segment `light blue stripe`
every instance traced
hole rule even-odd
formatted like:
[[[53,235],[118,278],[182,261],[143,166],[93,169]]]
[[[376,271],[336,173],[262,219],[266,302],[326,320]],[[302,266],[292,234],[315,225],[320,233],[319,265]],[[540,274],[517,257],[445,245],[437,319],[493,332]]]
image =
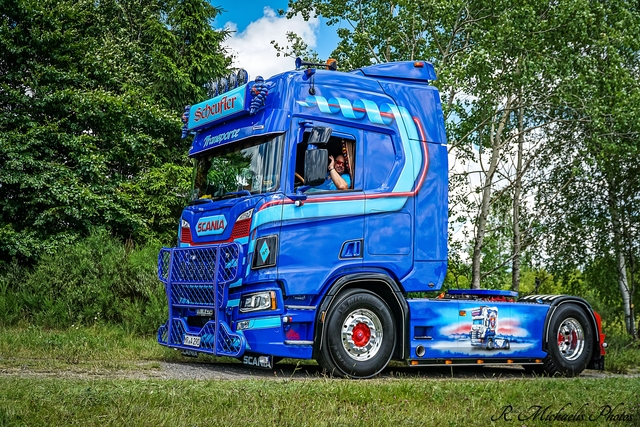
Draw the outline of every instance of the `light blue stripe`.
[[[341,98],[336,98],[340,106],[341,111],[344,117],[350,119],[356,119],[351,103],[347,99]]]
[[[292,204],[285,205],[283,212],[283,220],[318,218],[334,218],[344,216],[362,215],[364,212],[364,199],[359,200],[313,203],[307,203],[302,207],[297,207]]]
[[[269,317],[249,320],[249,327],[246,329],[264,329],[269,328],[280,327],[282,323],[281,324],[281,319],[279,316]]]
[[[364,103],[368,118],[372,123],[379,124],[384,124],[382,117],[380,113],[378,105],[374,102],[369,100],[362,100],[363,104]]]
[[[413,168],[413,152],[406,129],[403,118],[397,106],[390,104],[388,104],[398,123],[398,128],[403,149],[405,156],[405,162],[399,178],[392,192],[406,192],[411,191],[415,181],[415,176]]]
[[[228,300],[227,305],[228,308],[232,307],[236,307],[239,306],[240,300],[241,299],[230,299],[232,300]]]
[[[417,180],[421,169],[423,165],[423,159],[422,148],[418,131],[412,117],[407,109],[403,107],[399,107],[400,115],[401,113],[403,119],[402,121],[406,128],[409,139],[408,144],[412,152],[414,160],[413,165],[413,169],[414,183],[412,188],[417,184]]]
[[[366,205],[367,209],[367,213],[371,213],[372,211],[381,212],[395,212],[400,210],[405,205],[408,198],[406,197],[388,197],[390,198],[368,199]]]
[[[275,222],[280,221],[281,217],[281,213],[282,205],[274,205],[258,212],[254,216],[251,227],[251,232],[260,225],[266,224],[270,222]],[[252,252],[253,248],[254,247],[250,247],[249,252]]]
[[[242,279],[240,279],[232,283],[227,287],[232,288],[238,287],[242,285]]]
[[[316,96],[315,98],[316,98],[318,108],[321,112],[326,113],[332,114],[331,110],[326,99],[324,97],[320,96]]]

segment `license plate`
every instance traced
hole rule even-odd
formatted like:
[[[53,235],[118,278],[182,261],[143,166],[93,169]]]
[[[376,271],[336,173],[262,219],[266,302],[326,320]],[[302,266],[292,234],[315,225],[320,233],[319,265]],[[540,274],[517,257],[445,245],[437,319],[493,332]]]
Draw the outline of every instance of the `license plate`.
[[[183,344],[189,346],[196,347],[200,347],[201,338],[202,337],[198,336],[185,335]]]
[[[196,313],[197,316],[210,317],[214,316],[212,315],[214,314],[212,309],[198,309]]]

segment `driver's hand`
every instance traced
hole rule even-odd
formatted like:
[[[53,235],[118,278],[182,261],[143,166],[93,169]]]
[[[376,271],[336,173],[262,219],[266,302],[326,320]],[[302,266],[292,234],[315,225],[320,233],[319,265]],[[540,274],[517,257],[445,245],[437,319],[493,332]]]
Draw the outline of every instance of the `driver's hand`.
[[[329,158],[330,161],[328,166],[328,170],[332,169],[333,167],[334,169],[334,157],[330,155]]]

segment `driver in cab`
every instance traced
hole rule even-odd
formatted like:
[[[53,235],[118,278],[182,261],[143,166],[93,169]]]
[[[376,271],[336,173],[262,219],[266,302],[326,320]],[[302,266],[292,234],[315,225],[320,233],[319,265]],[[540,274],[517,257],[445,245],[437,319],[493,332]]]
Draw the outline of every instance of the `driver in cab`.
[[[345,159],[343,155],[339,155],[334,158],[333,156],[329,156],[328,173],[325,182],[320,185],[310,188],[307,192],[342,190],[346,190],[350,188],[351,180],[349,173],[347,171],[347,166],[345,163]]]

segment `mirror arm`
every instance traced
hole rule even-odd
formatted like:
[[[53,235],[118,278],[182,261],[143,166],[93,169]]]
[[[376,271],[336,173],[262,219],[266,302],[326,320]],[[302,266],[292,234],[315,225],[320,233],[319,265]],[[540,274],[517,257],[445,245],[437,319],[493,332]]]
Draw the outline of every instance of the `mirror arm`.
[[[300,207],[304,205],[304,203],[307,199],[307,195],[303,193],[313,186],[301,186],[297,188],[295,194],[287,194],[288,198],[293,201],[296,207]]]

